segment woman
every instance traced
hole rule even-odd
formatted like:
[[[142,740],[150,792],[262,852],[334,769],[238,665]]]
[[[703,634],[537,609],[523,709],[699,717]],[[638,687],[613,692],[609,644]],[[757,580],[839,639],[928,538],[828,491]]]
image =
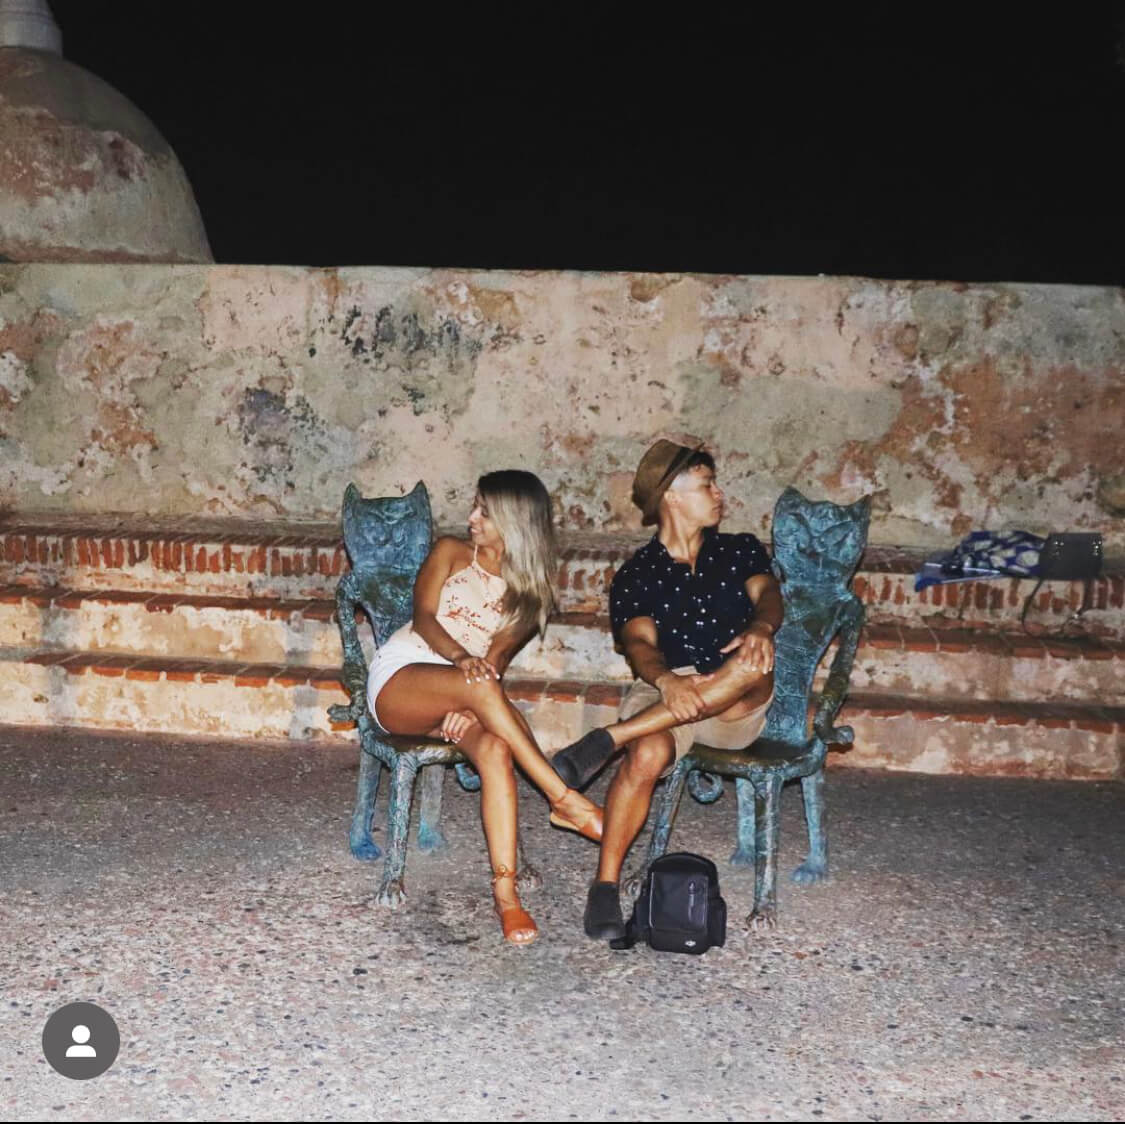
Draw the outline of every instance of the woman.
[[[413,621],[396,631],[378,651],[368,679],[368,704],[378,724],[389,733],[435,736],[456,743],[481,776],[481,815],[493,873],[492,887],[505,938],[513,944],[530,944],[539,934],[534,922],[521,905],[516,887],[517,823],[514,760],[549,799],[551,823],[600,842],[602,822],[600,809],[563,783],[541,752],[522,713],[508,700],[499,682],[511,658],[535,631],[543,632],[555,599],[554,580],[557,568],[549,495],[537,476],[517,469],[482,475],[469,519],[470,542],[443,536],[434,545],[415,579]]]

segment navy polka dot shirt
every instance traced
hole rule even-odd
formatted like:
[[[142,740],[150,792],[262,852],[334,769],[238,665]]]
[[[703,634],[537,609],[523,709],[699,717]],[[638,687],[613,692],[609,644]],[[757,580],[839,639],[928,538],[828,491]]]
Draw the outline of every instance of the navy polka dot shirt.
[[[620,643],[620,633],[628,621],[636,617],[651,617],[656,624],[659,648],[669,668],[694,665],[701,674],[718,669],[728,656],[719,650],[750,624],[755,612],[744,585],[750,577],[771,572],[769,554],[753,534],[724,534],[706,527],[694,574],[688,564],[674,560],[656,535],[617,571],[610,588],[610,616],[615,639]]]

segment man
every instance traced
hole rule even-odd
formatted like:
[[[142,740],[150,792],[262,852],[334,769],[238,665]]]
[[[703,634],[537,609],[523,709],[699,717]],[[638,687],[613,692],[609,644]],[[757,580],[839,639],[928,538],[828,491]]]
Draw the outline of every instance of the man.
[[[625,854],[646,821],[654,786],[697,741],[721,749],[744,749],[760,734],[773,693],[773,637],[782,622],[782,599],[765,549],[753,534],[719,534],[723,496],[716,482],[714,461],[697,440],[686,444],[660,439],[644,454],[634,478],[633,499],[642,512],[644,525],[658,524],[658,533],[623,565],[610,586],[610,612],[614,638],[638,678],[622,703],[618,723],[592,731],[554,756],[555,769],[572,788],[585,785],[620,747],[626,746],[624,759],[608,790],[598,872],[588,896],[584,925],[588,936],[605,941],[625,935],[618,888]]]

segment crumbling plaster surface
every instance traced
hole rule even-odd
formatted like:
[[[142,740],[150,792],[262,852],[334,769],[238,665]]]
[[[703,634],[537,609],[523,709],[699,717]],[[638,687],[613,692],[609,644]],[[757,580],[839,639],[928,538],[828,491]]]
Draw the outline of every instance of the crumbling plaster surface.
[[[479,472],[520,465],[539,472],[555,497],[562,525],[573,530],[635,528],[628,490],[636,461],[652,435],[693,432],[712,440],[729,500],[728,525],[765,530],[776,494],[787,484],[846,503],[867,492],[875,496],[872,542],[942,546],[972,527],[1101,529],[1118,551],[1125,546],[1125,526],[1114,504],[1125,463],[1120,436],[1125,420],[1125,294],[1117,289],[1060,286],[903,283],[847,279],[389,269],[36,264],[0,266],[0,504],[22,510],[332,518],[351,479],[367,494],[392,493],[425,479],[440,523],[462,521]]]

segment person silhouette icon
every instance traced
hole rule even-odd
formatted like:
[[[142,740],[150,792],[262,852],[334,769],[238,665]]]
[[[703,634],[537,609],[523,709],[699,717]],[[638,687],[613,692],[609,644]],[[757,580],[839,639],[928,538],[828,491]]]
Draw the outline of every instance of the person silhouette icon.
[[[65,1078],[82,1081],[99,1077],[113,1066],[121,1047],[121,1035],[113,1016],[103,1008],[93,1003],[77,1001],[62,1005],[50,1015],[43,1028],[42,1037],[43,1055],[53,1070]],[[6,0],[0,0],[1,9]]]
[[[96,1049],[88,1044],[91,1033],[87,1026],[80,1024],[74,1027],[71,1034],[75,1044],[70,1046],[66,1052],[66,1058],[97,1058]]]

